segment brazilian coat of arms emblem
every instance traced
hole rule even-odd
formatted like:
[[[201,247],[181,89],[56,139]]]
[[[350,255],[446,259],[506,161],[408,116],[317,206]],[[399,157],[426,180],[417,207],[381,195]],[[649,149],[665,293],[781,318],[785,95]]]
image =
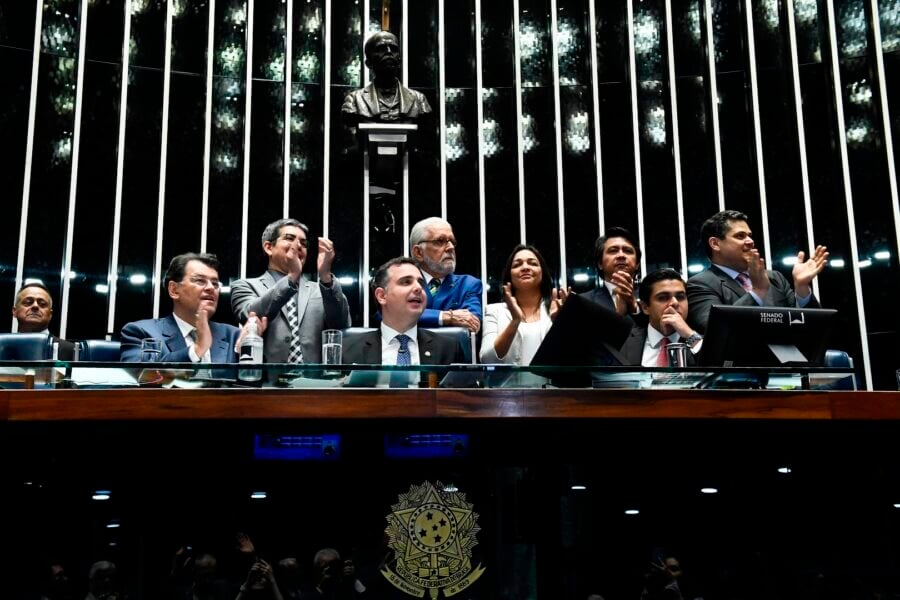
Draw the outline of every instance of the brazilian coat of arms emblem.
[[[421,598],[428,591],[432,600],[436,600],[442,589],[445,597],[451,597],[467,588],[482,575],[485,569],[481,564],[473,568],[471,560],[473,547],[478,544],[475,535],[480,529],[477,523],[478,515],[472,510],[473,504],[466,502],[465,495],[439,482],[435,485],[425,481],[421,486],[411,485],[409,492],[398,496],[399,502],[391,507],[392,511],[387,517],[388,544],[394,553],[394,561],[384,566],[381,572],[390,583],[407,594]]]

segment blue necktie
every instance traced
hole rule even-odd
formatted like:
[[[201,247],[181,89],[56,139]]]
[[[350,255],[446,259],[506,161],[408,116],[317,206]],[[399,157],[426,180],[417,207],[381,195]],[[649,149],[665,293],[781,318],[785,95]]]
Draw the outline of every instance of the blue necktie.
[[[394,337],[399,343],[400,346],[398,351],[396,365],[399,366],[411,366],[411,357],[408,344],[411,339],[410,337],[404,334],[400,334]]]

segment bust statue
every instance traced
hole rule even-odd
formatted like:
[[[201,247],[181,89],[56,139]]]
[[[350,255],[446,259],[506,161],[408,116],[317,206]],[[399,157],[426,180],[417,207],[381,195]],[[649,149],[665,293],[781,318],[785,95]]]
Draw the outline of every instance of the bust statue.
[[[364,47],[365,63],[374,73],[374,80],[363,88],[351,92],[345,97],[342,108],[343,117],[351,123],[364,122],[411,122],[423,114],[431,113],[432,109],[423,94],[403,86],[398,77],[401,64],[400,48],[397,37],[388,31],[381,31],[368,39]]]

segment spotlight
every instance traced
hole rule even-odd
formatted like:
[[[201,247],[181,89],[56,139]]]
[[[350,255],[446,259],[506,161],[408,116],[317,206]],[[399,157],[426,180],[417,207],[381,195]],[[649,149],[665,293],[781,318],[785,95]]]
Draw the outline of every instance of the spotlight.
[[[714,494],[718,493],[718,489],[713,487],[705,487],[700,489],[701,493],[706,494]]]

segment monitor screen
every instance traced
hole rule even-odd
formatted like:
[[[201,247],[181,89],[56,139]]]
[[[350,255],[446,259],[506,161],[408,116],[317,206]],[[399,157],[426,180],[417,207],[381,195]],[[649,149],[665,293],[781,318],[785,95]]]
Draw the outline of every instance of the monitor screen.
[[[709,366],[822,366],[827,340],[837,311],[832,309],[792,308],[714,305],[711,309],[707,328],[699,358],[700,365]]]
[[[531,366],[612,366],[625,364],[618,352],[630,334],[633,322],[598,304],[575,294],[568,297],[531,362]]]

